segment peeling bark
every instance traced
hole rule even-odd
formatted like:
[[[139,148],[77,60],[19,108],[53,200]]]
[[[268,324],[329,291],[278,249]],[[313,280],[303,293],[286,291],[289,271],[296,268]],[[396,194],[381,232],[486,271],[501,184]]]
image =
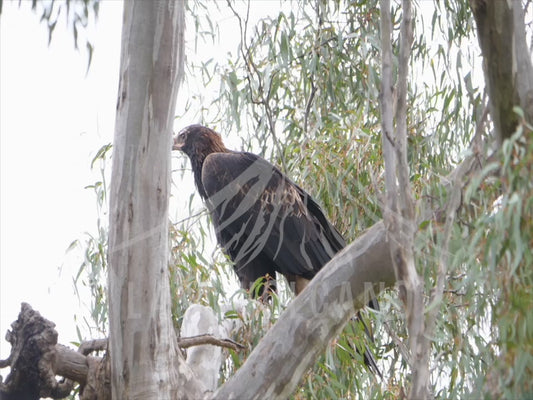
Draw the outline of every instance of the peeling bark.
[[[155,398],[162,399],[199,398],[204,394],[201,384],[187,365],[177,346],[177,337],[172,323],[168,265],[168,203],[170,187],[170,150],[177,92],[183,73],[184,45],[184,15],[185,3],[181,1],[150,1],[136,0],[124,2],[124,21],[123,25],[119,93],[113,151],[113,160],[110,190],[110,212],[108,262],[109,266],[108,279],[112,394],[115,399]]]

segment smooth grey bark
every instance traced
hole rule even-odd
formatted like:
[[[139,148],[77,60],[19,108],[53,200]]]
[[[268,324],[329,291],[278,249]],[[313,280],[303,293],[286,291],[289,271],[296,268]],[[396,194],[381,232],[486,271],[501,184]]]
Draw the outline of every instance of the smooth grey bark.
[[[517,69],[517,89],[521,107],[528,122],[533,123],[533,68],[532,53],[527,46],[525,24],[525,12],[520,3],[516,1],[513,4],[513,24],[515,36],[515,49]]]
[[[112,396],[116,399],[163,399],[200,398],[203,392],[198,382],[179,351],[171,316],[171,299],[168,268],[168,203],[170,184],[170,154],[173,123],[178,86],[183,74],[184,48],[184,1],[150,1],[136,0],[124,2],[121,60],[110,194],[110,213],[108,258],[109,264],[108,278]]]
[[[286,310],[257,346],[234,376],[216,391],[213,398],[222,400],[237,399],[285,399],[295,390],[303,375],[314,363],[317,357],[332,339],[338,335],[347,321],[359,309],[368,303],[372,295],[394,285],[395,279],[385,227],[381,221],[373,226],[329,262],[313,279],[303,292],[292,301]]]
[[[396,176],[395,172],[396,160],[396,154],[394,150],[394,126],[393,122],[394,116],[394,86],[392,72],[393,65],[392,54],[392,43],[391,39],[392,29],[392,25],[390,12],[390,0],[380,0],[380,10],[389,10],[388,12],[382,11],[380,20],[382,61],[381,64],[381,84],[380,97],[381,115],[382,145],[384,157],[385,173],[385,184],[386,188],[392,188],[396,186]],[[386,217],[388,213],[395,213],[397,210],[397,199],[394,197],[390,197],[384,210],[384,216]]]

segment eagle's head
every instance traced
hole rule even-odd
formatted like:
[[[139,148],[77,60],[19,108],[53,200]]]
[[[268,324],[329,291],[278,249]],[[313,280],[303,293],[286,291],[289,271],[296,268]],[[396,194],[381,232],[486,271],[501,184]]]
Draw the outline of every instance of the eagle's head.
[[[196,185],[202,198],[208,198],[202,183],[202,175],[203,163],[207,156],[213,153],[230,152],[225,147],[219,134],[211,129],[201,125],[192,125],[185,128],[175,137],[172,149],[182,151],[189,157]]]
[[[172,149],[182,151],[192,160],[203,161],[207,155],[216,152],[225,152],[229,151],[225,147],[219,134],[211,129],[201,125],[191,125],[180,131],[180,133],[175,137]]]

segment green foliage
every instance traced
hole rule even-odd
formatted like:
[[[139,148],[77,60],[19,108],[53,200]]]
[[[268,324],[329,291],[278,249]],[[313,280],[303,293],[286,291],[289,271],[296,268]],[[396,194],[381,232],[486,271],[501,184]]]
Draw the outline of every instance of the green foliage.
[[[488,398],[529,398],[533,393],[533,383],[530,378],[533,371],[533,317],[531,311],[533,307],[533,257],[532,253],[533,237],[533,152],[532,127],[523,123],[511,139],[504,142],[497,164],[497,183],[474,181],[470,200],[483,208],[483,213],[472,221],[473,226],[471,236],[476,239],[467,249],[477,255],[478,259],[469,263],[470,275],[480,277],[475,286],[470,277],[467,288],[477,300],[473,318],[479,326],[486,326],[486,345],[478,349],[487,369],[483,375],[478,376],[476,383]],[[492,197],[481,196],[492,193]],[[488,165],[488,171],[494,166]]]
[[[73,281],[75,289],[79,296],[79,285],[89,289],[91,295],[90,314],[91,320],[83,319],[85,327],[92,333],[94,329],[100,335],[106,336],[108,321],[108,306],[106,286],[107,278],[107,259],[108,227],[107,212],[108,206],[106,173],[106,164],[112,148],[111,143],[101,147],[91,161],[91,170],[97,166],[100,174],[100,179],[85,188],[94,191],[97,210],[96,233],[86,233],[84,242],[74,241],[68,249],[80,246],[84,251],[84,258]],[[87,339],[82,337],[79,327],[77,327],[80,342]]]
[[[211,103],[195,106],[193,93],[189,109],[202,109],[201,120],[223,132],[238,133],[244,149],[257,152],[275,162],[319,201],[349,242],[381,218],[380,195],[383,191],[379,101],[380,61],[379,8],[376,0],[282,3],[280,9],[252,23],[247,3],[229,2],[230,10],[241,29],[241,42],[225,63],[211,58],[189,65],[191,75],[205,77],[218,91]],[[431,220],[422,221],[416,240],[417,267],[425,281],[428,299],[435,284],[442,252],[450,252],[444,299],[430,307],[439,307],[431,351],[431,388],[437,398],[472,398],[481,393],[497,398],[529,393],[527,377],[531,376],[531,319],[526,310],[530,309],[531,205],[531,163],[520,170],[514,166],[529,158],[522,151],[512,163],[508,157],[508,178],[494,177],[494,164],[470,184],[446,248],[443,225]],[[443,179],[464,157],[475,133],[485,137],[486,98],[479,78],[482,74],[468,1],[436,3],[422,2],[416,6],[408,99],[409,160],[414,194],[419,201],[427,199],[433,209],[446,206],[448,194],[443,188]],[[385,380],[377,382],[354,358],[347,343],[358,341],[358,334],[347,328],[307,374],[293,398],[398,398],[408,391],[410,374],[404,311],[393,291],[381,295],[381,311],[375,315],[376,340],[375,349]],[[393,3],[394,47],[396,52],[401,9]],[[502,193],[504,181],[514,182],[521,176],[519,192]],[[268,328],[258,323],[249,327],[262,335]],[[243,358],[232,353],[231,364],[238,366]]]
[[[101,147],[93,158],[90,166],[93,171],[98,167],[99,179],[85,188],[94,192],[97,216],[95,233],[86,232],[83,240],[75,240],[69,245],[67,252],[80,248],[83,250],[83,259],[73,279],[73,285],[80,303],[88,307],[91,313],[88,317],[81,312],[81,322],[78,315],[75,315],[76,327],[78,341],[70,343],[77,347],[84,341],[96,338],[107,337],[108,331],[107,268],[108,230],[108,185],[107,178],[110,171],[107,167],[107,162],[111,155],[112,144],[106,144]],[[80,387],[76,386],[72,393],[67,397],[70,399],[78,399]],[[85,291],[89,290],[90,296],[90,304],[86,304]]]

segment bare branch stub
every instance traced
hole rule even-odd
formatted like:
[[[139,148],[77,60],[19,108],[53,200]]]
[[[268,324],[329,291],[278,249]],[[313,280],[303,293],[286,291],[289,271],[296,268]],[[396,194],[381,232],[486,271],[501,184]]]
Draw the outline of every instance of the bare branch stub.
[[[4,381],[0,378],[0,400],[18,400],[23,399],[30,400],[48,397],[58,399],[68,396],[72,391],[77,382],[80,386],[80,400],[92,399],[105,400],[110,400],[109,369],[108,357],[85,356],[92,351],[106,349],[107,339],[100,339],[89,341],[80,346],[80,352],[57,343],[58,337],[54,323],[44,318],[28,304],[23,303],[17,320],[11,325],[12,329],[6,333],[6,339],[11,345],[11,352],[8,358],[0,361],[0,368],[11,367],[11,371]],[[58,381],[55,376],[63,376],[64,380]]]
[[[15,399],[38,399],[42,397],[61,398],[66,397],[73,388],[70,384],[56,381],[53,366],[58,335],[54,323],[44,318],[27,303],[22,303],[18,319],[11,325],[12,329],[6,333],[6,339],[12,346],[11,353],[7,360],[4,360],[3,366],[11,366],[11,372],[0,386],[0,396],[2,400]]]

